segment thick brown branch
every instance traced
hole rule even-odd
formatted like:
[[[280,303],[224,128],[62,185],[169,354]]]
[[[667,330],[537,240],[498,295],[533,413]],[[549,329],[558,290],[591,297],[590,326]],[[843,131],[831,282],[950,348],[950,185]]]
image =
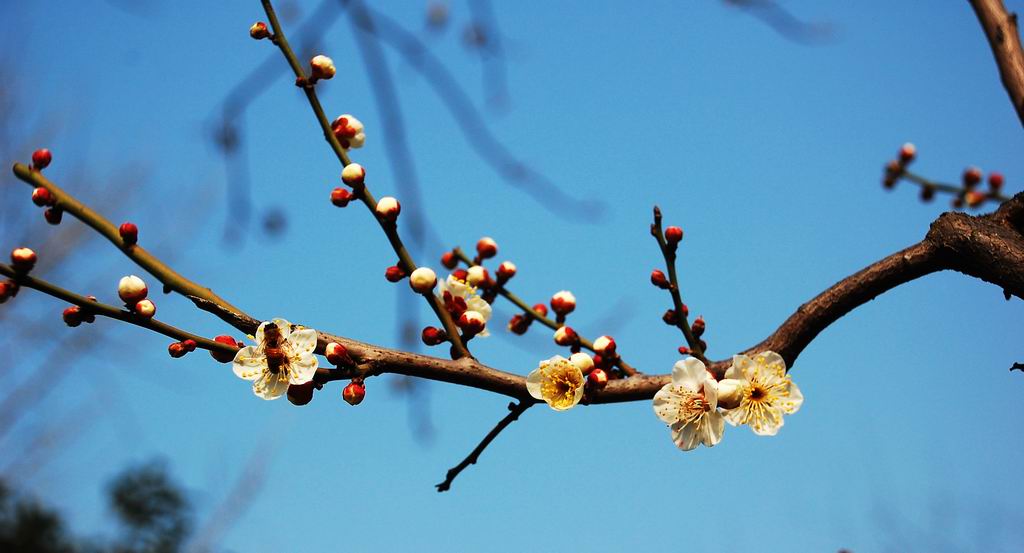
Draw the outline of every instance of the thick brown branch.
[[[1015,13],[1008,13],[1002,0],[969,0],[986,35],[1000,73],[1001,80],[1006,90],[1022,124],[1024,124],[1024,51],[1022,47]]]
[[[483,451],[497,436],[501,431],[513,422],[518,419],[521,414],[534,403],[524,401],[519,403],[510,403],[508,406],[509,412],[483,439],[471,452],[466,458],[457,465],[448,470],[444,481],[436,485],[438,492],[448,491],[454,479],[468,466],[477,462],[480,455]]]

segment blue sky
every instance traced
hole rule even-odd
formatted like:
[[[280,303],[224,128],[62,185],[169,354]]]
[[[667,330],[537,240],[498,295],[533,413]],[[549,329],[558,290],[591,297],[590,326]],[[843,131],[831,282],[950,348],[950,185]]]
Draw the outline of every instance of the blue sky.
[[[202,526],[240,479],[252,495],[218,543],[234,551],[559,550],[615,551],[668,545],[676,550],[751,549],[774,551],[1008,551],[1021,542],[1021,388],[1024,376],[1006,369],[1024,358],[1020,336],[1023,308],[990,285],[953,273],[932,275],[881,296],[830,327],[802,354],[792,372],[807,401],[774,439],[729,427],[719,447],[680,453],[646,402],[556,412],[537,406],[506,431],[443,495],[432,488],[503,415],[507,399],[469,389],[428,383],[426,410],[414,407],[383,378],[370,381],[365,403],[351,409],[332,386],[305,408],[260,401],[225,367],[200,354],[173,361],[164,353],[168,339],[107,321],[74,330],[55,325],[61,305],[38,295],[19,296],[13,317],[52,311],[52,337],[82,336],[96,347],[64,367],[70,374],[28,410],[4,446],[5,466],[38,429],[61,425],[83,405],[89,419],[22,480],[24,488],[59,507],[82,533],[106,530],[102,483],[127,463],[162,457],[191,493]],[[811,45],[788,40],[751,15],[720,2],[493,3],[507,56],[508,103],[496,107],[485,101],[479,58],[460,41],[468,7],[453,1],[449,29],[437,34],[424,30],[425,1],[391,2],[380,9],[421,36],[463,86],[500,142],[579,201],[602,200],[604,216],[568,217],[580,204],[547,205],[510,186],[479,158],[429,84],[408,62],[387,48],[428,217],[446,246],[468,246],[490,234],[519,269],[512,288],[533,303],[570,288],[580,301],[571,323],[587,337],[613,333],[623,356],[644,372],[668,372],[681,337],[659,321],[669,299],[646,282],[661,256],[647,231],[652,204],[687,232],[679,254],[683,290],[693,313],[706,316],[711,358],[724,358],[761,340],[800,305],[836,281],[920,239],[947,203],[921,204],[908,186],[886,193],[879,184],[881,165],[907,140],[918,144],[918,172],[949,181],[970,164],[1006,173],[1009,193],[1021,190],[1023,134],[1001,85],[982,32],[967,3],[784,2],[800,18],[833,24],[833,40]],[[237,200],[226,192],[224,163],[209,139],[211,124],[227,91],[276,50],[248,38],[247,27],[263,13],[254,1],[158,3],[36,2],[3,6],[3,63],[21,107],[9,126],[55,150],[51,179],[91,183],[78,194],[111,218],[137,221],[141,240],[181,270],[259,318],[278,316],[364,341],[397,345],[396,291],[380,276],[394,258],[373,220],[361,209],[337,210],[326,201],[340,169],[290,78],[266,79],[245,116],[256,215],[280,209],[288,229],[277,239],[254,228],[246,241],[226,246],[221,235]],[[320,90],[329,115],[353,112],[367,125],[367,145],[352,156],[366,167],[375,194],[402,196],[388,163],[380,117],[351,27],[343,16],[326,33],[321,50],[334,58],[341,74]],[[53,277],[64,286],[112,298],[117,277],[139,270],[106,246],[96,243]],[[524,339],[499,335],[472,344],[483,362],[523,375],[560,349],[535,328]],[[179,297],[158,298],[161,319],[210,336],[229,330]],[[20,348],[8,379],[25,383],[51,351]],[[111,187],[128,201],[108,201],[99,191]],[[29,239],[42,243],[53,230],[42,226]],[[431,249],[418,258],[433,265],[442,251]],[[317,3],[292,2],[303,15]],[[13,153],[24,161],[36,144]],[[496,318],[513,312],[499,302]],[[428,415],[433,434],[420,431]]]

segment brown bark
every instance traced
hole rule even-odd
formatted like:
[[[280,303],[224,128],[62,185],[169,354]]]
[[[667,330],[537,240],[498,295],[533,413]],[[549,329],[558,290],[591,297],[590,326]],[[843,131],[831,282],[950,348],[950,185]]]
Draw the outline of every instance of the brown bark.
[[[1015,13],[1008,13],[1002,0],[969,0],[985,33],[993,53],[994,58],[999,69],[1001,80],[1022,124],[1024,124],[1024,57]]]

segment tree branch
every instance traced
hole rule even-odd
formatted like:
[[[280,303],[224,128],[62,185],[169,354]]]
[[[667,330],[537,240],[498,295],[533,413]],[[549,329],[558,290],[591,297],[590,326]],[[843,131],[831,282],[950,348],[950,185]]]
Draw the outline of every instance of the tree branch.
[[[1001,80],[1022,124],[1024,124],[1024,51],[1022,47],[1015,13],[1009,13],[1001,0],[969,0],[986,35],[1000,73]]]
[[[513,422],[518,419],[521,414],[535,403],[535,400],[518,402],[518,404],[509,402],[508,408],[510,412],[501,420],[497,424],[470,453],[466,458],[457,465],[448,470],[444,481],[436,485],[438,492],[444,492],[449,490],[454,479],[466,468],[470,465],[476,463],[480,455],[483,451],[497,436],[501,431]]]

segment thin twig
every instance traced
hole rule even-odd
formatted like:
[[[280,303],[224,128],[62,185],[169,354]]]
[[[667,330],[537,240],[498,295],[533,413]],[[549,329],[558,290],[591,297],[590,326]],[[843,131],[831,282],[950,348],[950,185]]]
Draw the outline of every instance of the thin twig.
[[[470,465],[476,463],[480,455],[489,444],[508,426],[513,422],[518,419],[521,414],[534,404],[526,401],[521,401],[518,403],[510,402],[508,408],[510,412],[496,424],[496,425],[470,453],[467,457],[457,465],[448,470],[444,481],[436,485],[438,492],[444,492],[449,490],[454,479],[466,468]]]
[[[659,207],[655,206],[653,210],[654,214],[654,222],[651,227],[651,233],[657,241],[665,261],[669,279],[669,290],[671,294],[674,306],[676,326],[680,329],[689,347],[691,355],[708,365],[708,361],[704,354],[704,349],[700,341],[693,333],[688,321],[688,317],[684,309],[679,287],[675,263],[676,259],[676,247],[668,244],[664,236],[662,225],[662,215]]]
[[[989,42],[995,61],[999,69],[1001,80],[1021,123],[1024,124],[1024,56],[1015,13],[1008,13],[1002,0],[969,0]]]

